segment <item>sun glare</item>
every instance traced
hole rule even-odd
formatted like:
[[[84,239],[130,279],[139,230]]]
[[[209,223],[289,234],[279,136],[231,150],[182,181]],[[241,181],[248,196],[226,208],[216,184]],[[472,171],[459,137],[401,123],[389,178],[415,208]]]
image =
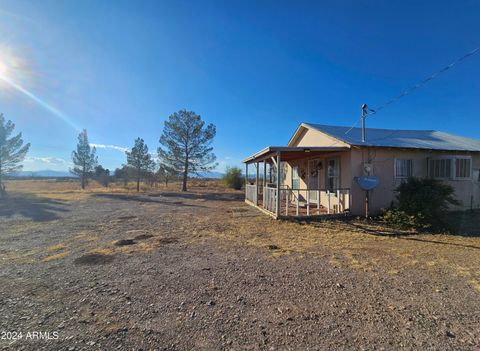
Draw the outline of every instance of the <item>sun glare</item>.
[[[8,67],[0,58],[0,77],[5,77],[7,75],[8,71]]]

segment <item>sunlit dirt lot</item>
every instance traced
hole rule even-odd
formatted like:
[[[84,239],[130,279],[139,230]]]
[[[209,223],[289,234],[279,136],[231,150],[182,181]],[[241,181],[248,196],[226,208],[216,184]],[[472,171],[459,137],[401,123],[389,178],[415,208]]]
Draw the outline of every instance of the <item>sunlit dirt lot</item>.
[[[75,182],[44,181],[11,181],[7,183],[8,198],[0,201],[0,331],[22,333],[23,338],[1,338],[0,348],[37,350],[138,349],[180,350],[199,349],[313,349],[326,350],[339,349],[475,350],[480,342],[480,213],[472,213],[457,217],[458,231],[454,234],[434,234],[399,231],[373,222],[351,219],[342,221],[304,222],[276,221],[243,203],[243,193],[224,189],[216,182],[194,181],[187,193],[177,192],[178,184],[156,188],[144,186],[139,194],[129,185],[117,184],[105,189],[93,183],[83,192]],[[50,339],[26,339],[27,332],[51,332]]]

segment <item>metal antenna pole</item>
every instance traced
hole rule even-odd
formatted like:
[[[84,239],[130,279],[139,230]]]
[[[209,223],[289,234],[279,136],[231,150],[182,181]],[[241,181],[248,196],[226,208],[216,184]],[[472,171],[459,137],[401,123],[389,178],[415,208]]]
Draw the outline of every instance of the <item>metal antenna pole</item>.
[[[367,106],[368,105],[364,104],[361,106],[362,112],[362,143],[365,143],[365,124],[366,112]]]

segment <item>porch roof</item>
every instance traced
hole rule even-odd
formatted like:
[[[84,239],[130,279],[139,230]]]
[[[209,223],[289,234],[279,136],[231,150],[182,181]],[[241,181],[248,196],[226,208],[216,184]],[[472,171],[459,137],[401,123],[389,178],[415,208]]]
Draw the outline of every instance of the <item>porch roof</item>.
[[[249,163],[261,161],[269,158],[274,156],[280,152],[281,154],[281,160],[286,161],[308,156],[317,156],[323,154],[327,152],[334,152],[345,151],[351,149],[348,147],[293,147],[273,146],[269,146],[262,150],[247,158],[242,161],[244,163]]]

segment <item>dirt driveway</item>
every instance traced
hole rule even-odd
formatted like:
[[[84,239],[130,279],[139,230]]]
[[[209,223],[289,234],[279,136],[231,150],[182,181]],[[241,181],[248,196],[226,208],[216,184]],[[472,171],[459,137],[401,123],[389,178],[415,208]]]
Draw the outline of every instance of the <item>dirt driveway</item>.
[[[311,223],[278,222],[243,204],[241,193],[224,192],[218,189],[193,189],[190,193],[162,192],[145,194],[102,192],[79,196],[65,192],[28,194],[14,193],[0,205],[0,331],[23,333],[15,342],[9,333],[0,343],[0,349],[33,350],[141,350],[301,349],[322,350],[475,350],[480,343],[480,239],[479,235],[461,236],[400,233],[359,221]],[[31,337],[34,331],[51,333],[40,340]]]

